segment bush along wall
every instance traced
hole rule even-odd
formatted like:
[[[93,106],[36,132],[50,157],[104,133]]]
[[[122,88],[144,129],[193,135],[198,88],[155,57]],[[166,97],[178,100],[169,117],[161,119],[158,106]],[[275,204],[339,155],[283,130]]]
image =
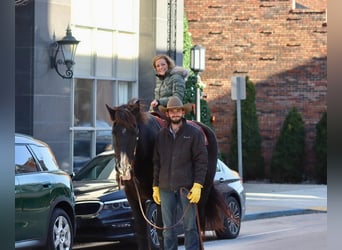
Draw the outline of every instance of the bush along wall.
[[[324,112],[319,122],[317,123],[316,128],[316,137],[314,145],[314,149],[316,158],[315,172],[316,178],[315,178],[318,183],[323,184],[327,184],[327,112]]]
[[[188,31],[188,21],[186,15],[187,14],[184,14],[183,23],[183,67],[187,69],[190,69],[190,50],[192,46],[192,41],[190,33]]]
[[[303,163],[305,147],[305,133],[304,122],[301,115],[296,108],[292,108],[286,117],[284,122],[272,156],[270,171],[270,178],[272,182],[281,183],[300,183],[303,179]]]
[[[262,155],[262,151],[261,146],[262,140],[261,136],[259,132],[259,124],[257,115],[256,110],[256,89],[254,83],[246,76],[246,99],[241,101],[241,124],[242,154],[243,176],[243,180],[253,180],[264,179],[264,163]],[[235,106],[234,119],[231,132],[230,150],[228,158],[229,160],[229,166],[238,171],[238,158],[237,125],[237,115],[236,104]]]

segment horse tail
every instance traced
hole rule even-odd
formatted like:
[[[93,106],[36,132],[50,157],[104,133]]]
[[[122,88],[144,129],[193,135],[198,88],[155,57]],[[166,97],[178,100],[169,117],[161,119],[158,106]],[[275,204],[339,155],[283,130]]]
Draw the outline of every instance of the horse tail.
[[[205,223],[204,228],[202,228],[203,232],[206,228],[210,228],[210,230],[219,231],[223,231],[225,227],[224,226],[224,222],[223,218],[225,217],[229,217],[229,208],[225,201],[223,194],[216,189],[215,186],[212,186],[204,209],[205,215]]]

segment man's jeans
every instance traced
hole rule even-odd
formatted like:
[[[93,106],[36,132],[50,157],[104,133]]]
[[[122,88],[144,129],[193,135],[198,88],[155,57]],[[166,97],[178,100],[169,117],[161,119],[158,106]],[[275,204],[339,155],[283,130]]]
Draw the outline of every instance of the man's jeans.
[[[186,209],[186,213],[183,218],[184,234],[184,245],[186,250],[199,250],[199,237],[197,229],[196,216],[196,209],[195,205],[190,203],[186,196],[187,196],[187,191],[181,190],[176,191],[172,191],[160,190],[160,195],[162,215],[163,227],[171,227],[178,222],[178,218],[176,217],[177,211],[177,205],[179,205],[183,214]],[[164,242],[164,250],[177,250],[178,243],[176,227],[175,228],[167,229],[163,230]]]

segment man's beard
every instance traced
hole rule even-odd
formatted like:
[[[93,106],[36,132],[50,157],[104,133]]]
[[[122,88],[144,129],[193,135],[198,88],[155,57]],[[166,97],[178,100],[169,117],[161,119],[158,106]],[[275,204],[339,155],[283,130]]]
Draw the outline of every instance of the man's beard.
[[[170,119],[172,124],[180,124],[182,120],[182,118],[180,117],[176,117],[178,118],[172,118]]]

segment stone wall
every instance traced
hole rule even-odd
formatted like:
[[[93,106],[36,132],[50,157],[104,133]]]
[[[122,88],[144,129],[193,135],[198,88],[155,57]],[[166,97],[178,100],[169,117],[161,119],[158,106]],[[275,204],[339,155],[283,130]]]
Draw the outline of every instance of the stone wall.
[[[221,152],[225,155],[229,154],[230,134],[235,106],[235,101],[231,101],[231,76],[246,75],[256,86],[256,104],[259,121],[260,131],[263,138],[263,155],[265,159],[265,170],[268,171],[273,151],[285,117],[292,107],[296,107],[302,114],[306,128],[306,152],[305,167],[309,175],[314,163],[314,155],[312,149],[315,137],[315,127],[323,112],[327,110],[327,30],[326,9],[320,1],[319,10],[316,4],[313,9],[292,9],[293,4],[292,0],[242,0],[236,1],[214,0],[191,0],[184,3],[193,45],[200,44],[206,48],[206,69],[201,75],[202,80],[206,85],[204,90],[212,114],[215,118],[214,128],[217,135]],[[307,3],[311,1],[302,1],[302,5]]]

